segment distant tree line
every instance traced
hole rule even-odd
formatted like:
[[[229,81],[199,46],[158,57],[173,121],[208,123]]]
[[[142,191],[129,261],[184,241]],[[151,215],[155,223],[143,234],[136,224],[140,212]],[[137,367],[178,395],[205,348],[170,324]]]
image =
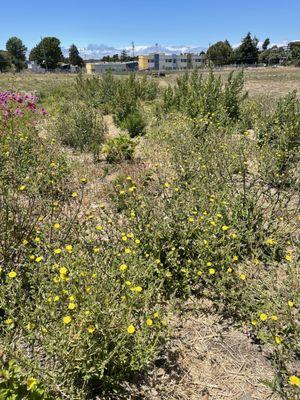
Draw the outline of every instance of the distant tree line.
[[[270,49],[270,39],[266,37],[260,49],[258,46],[259,40],[249,32],[242,40],[241,44],[234,49],[227,40],[210,45],[205,55],[206,61],[217,66],[229,65],[233,64],[240,65],[253,65],[257,64],[276,65],[276,64],[300,66],[300,41],[290,42],[288,46],[283,47],[273,46]],[[83,68],[84,63],[75,44],[72,44],[69,49],[69,56],[64,58],[60,45],[60,40],[54,37],[45,37],[32,49],[29,55],[29,60],[34,61],[41,67],[47,70],[55,70],[61,63],[66,63]],[[26,68],[26,55],[27,49],[20,38],[12,37],[7,41],[5,50],[0,50],[0,72],[4,72],[13,69],[17,72],[19,72]],[[102,61],[114,62],[119,61],[123,62],[136,60],[138,58],[129,56],[125,49],[119,54],[102,57]]]
[[[134,61],[138,60],[138,57],[130,56],[128,54],[126,50],[122,50],[121,54],[115,54],[112,56],[104,56],[101,60],[101,61],[112,62],[123,62]]]
[[[60,45],[60,40],[54,37],[44,37],[30,52],[29,57],[29,61],[33,61],[46,70],[53,70],[63,63],[67,63],[81,68],[84,66],[84,62],[80,55],[78,50],[75,44],[72,44],[69,49],[69,56],[64,58]],[[13,69],[17,72],[19,72],[26,68],[26,55],[27,49],[22,40],[16,37],[11,37],[6,44],[6,50],[0,50],[0,72],[4,72]]]
[[[266,37],[260,49],[258,46],[259,40],[254,36],[253,38],[249,32],[242,40],[241,44],[234,49],[227,40],[217,42],[209,47],[206,53],[206,60],[218,66],[235,64],[240,65],[248,65],[259,64],[274,65],[278,64],[300,66],[300,42],[290,42],[287,46],[283,47],[273,46],[269,49],[270,43],[270,39]]]

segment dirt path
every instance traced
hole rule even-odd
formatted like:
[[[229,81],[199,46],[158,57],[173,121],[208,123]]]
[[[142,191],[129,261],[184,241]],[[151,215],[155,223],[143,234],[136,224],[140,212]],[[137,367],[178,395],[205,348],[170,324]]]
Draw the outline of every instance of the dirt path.
[[[225,322],[213,311],[210,302],[195,299],[189,301],[185,306],[180,316],[173,319],[171,324],[174,331],[174,335],[168,346],[166,353],[156,361],[155,365],[142,383],[130,388],[128,399],[141,400],[229,400],[278,400],[277,395],[272,395],[271,390],[263,384],[262,380],[272,379],[273,371],[269,362],[257,346],[253,344],[246,334],[236,329],[231,325]]]

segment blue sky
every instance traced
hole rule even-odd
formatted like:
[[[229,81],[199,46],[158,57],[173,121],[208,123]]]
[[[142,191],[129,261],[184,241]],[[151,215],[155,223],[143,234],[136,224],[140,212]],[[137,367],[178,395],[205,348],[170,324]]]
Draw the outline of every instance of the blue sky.
[[[41,36],[55,36],[59,38],[63,46],[67,47],[73,42],[80,47],[85,47],[89,44],[105,44],[120,48],[128,46],[133,39],[137,45],[152,45],[156,43],[164,45],[194,45],[206,47],[211,43],[227,38],[233,44],[238,43],[243,35],[250,31],[262,40],[266,37],[270,37],[272,42],[279,43],[283,41],[300,39],[300,0],[244,0],[149,0],[91,0],[81,1],[52,0],[48,1],[36,0],[0,0],[0,49],[5,47],[6,40],[11,36],[17,36],[21,38],[29,49],[39,41]]]

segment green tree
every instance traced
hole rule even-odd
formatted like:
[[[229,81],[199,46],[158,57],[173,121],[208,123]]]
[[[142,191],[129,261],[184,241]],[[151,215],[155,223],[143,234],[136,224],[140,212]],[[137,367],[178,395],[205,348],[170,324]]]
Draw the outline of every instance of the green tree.
[[[252,38],[250,31],[242,40],[242,42],[240,46],[235,50],[234,55],[235,62],[238,64],[253,64],[257,63],[258,59],[259,50],[258,49],[258,40],[256,37]]]
[[[59,62],[63,61],[63,55],[60,46],[60,42],[58,38],[52,37],[45,37],[32,49],[29,57],[30,61],[35,61],[43,68],[52,70],[57,68]]]
[[[27,49],[25,45],[23,44],[22,40],[16,37],[12,37],[7,41],[6,45],[6,49],[9,53],[10,54],[11,62],[14,66],[17,72],[19,72],[26,67],[26,53]]]
[[[69,63],[72,65],[80,67],[83,67],[84,63],[83,59],[80,57],[79,52],[75,44],[72,44],[69,49]]]
[[[232,54],[233,51],[231,46],[229,42],[227,40],[225,41],[220,41],[210,46],[208,50],[207,51],[207,59],[211,61],[216,65],[225,65],[230,63],[231,62]]]
[[[262,47],[262,51],[263,49],[264,51],[268,49],[268,47],[270,44],[270,39],[268,38],[267,37],[263,43]]]
[[[295,61],[300,60],[300,41],[296,41],[294,42],[290,42],[288,46],[290,53],[290,55],[293,61]]]
[[[0,72],[4,72],[8,71],[11,67],[11,58],[10,54],[6,51],[2,50],[0,50]]]
[[[120,60],[123,62],[128,61],[128,55],[126,50],[124,50],[126,49],[122,50],[120,57]]]

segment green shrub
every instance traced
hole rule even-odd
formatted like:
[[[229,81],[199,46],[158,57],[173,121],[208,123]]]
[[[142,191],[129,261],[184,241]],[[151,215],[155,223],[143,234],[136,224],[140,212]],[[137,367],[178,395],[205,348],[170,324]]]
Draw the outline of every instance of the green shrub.
[[[258,133],[259,141],[264,157],[261,163],[260,167],[265,180],[275,186],[282,186],[295,184],[299,177],[295,172],[295,167],[300,160],[299,154],[300,142],[300,101],[297,97],[296,92],[292,92],[278,101],[275,111],[267,115],[258,122]]]
[[[107,161],[110,163],[116,163],[127,160],[131,160],[133,158],[134,150],[136,144],[129,136],[125,135],[120,135],[120,136],[107,140],[102,149],[102,151],[106,156]]]
[[[135,137],[144,133],[146,125],[144,118],[140,112],[133,112],[135,113],[128,114],[122,122],[120,126],[123,130],[127,130],[129,133],[130,137]]]
[[[211,70],[207,78],[203,78],[202,74],[197,69],[190,74],[186,73],[177,79],[176,85],[173,87],[169,86],[164,93],[164,103],[162,109],[166,112],[175,111],[179,111],[187,115],[192,118],[199,118],[211,115],[217,120],[223,119],[224,124],[224,116],[229,121],[234,121],[238,119],[240,115],[240,106],[246,95],[242,93],[244,82],[243,71],[237,74],[231,73],[224,85],[220,76],[216,77]]]
[[[91,151],[97,160],[103,142],[106,131],[106,126],[100,113],[91,106],[83,102],[72,103],[68,103],[63,106],[60,114],[56,121],[55,128],[58,139],[65,145],[72,147],[81,151]]]

